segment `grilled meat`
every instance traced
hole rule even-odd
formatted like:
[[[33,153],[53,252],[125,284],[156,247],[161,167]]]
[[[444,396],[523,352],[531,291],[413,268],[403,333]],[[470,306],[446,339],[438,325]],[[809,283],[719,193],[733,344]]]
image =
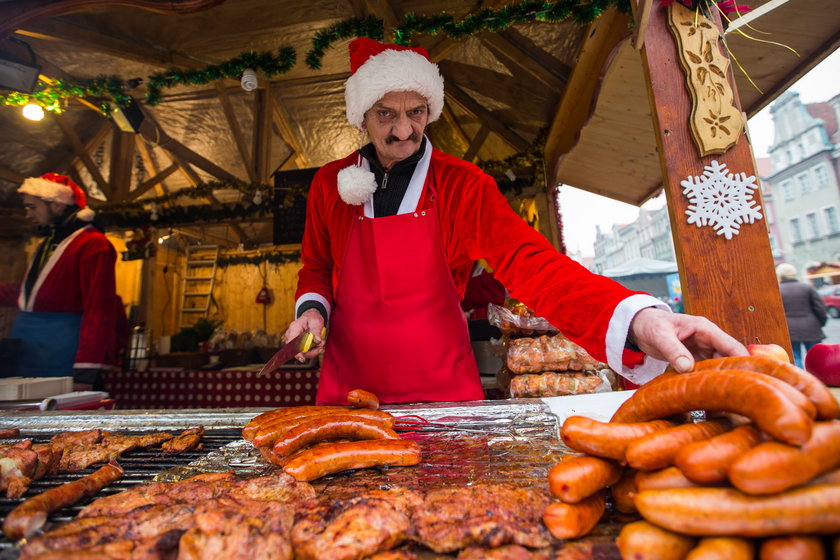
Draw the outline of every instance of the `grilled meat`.
[[[546,547],[550,544],[551,538],[541,519],[543,511],[551,500],[547,490],[521,488],[506,484],[497,484],[437,490],[426,494],[423,505],[415,510],[413,518],[419,541],[438,553],[454,551],[472,545],[493,548],[506,544],[517,544],[534,548]]]
[[[30,560],[161,560],[174,558],[183,530],[173,530],[151,537],[134,540],[121,540],[78,550],[62,550],[40,554],[36,556],[29,556]]]
[[[366,560],[417,560],[418,557],[416,553],[407,549],[398,549],[383,552],[367,557]]]
[[[108,462],[118,458],[124,453],[135,449],[156,446],[175,437],[167,432],[158,432],[142,435],[124,435],[95,429],[77,432],[65,432],[54,436],[51,440],[51,444],[65,449],[59,469],[63,471],[76,471],[84,469],[94,464]]]
[[[195,526],[183,535],[179,543],[178,560],[211,560],[221,558],[228,560],[287,560],[292,558],[292,548],[288,537],[294,518],[294,509],[287,504],[227,495],[197,507],[195,514]]]
[[[205,431],[203,426],[186,430],[177,436],[167,441],[163,442],[162,447],[163,451],[169,453],[179,453],[195,449],[198,446]]]
[[[311,501],[301,507],[296,516],[292,539],[296,558],[303,560],[347,560],[361,558],[388,550],[405,539],[411,528],[411,510],[422,502],[420,494],[401,488],[395,488],[389,491],[374,491],[356,498],[326,502]]]
[[[17,428],[10,428],[6,429],[0,429],[0,439],[6,439],[15,438],[20,435],[20,430]]]
[[[30,483],[45,476],[56,472],[63,451],[48,444],[39,444],[33,445],[29,439],[11,446],[0,446],[0,491],[5,491],[8,498],[20,498],[26,491]]]
[[[542,549],[534,551],[530,550],[519,545],[505,545],[500,547],[490,549],[472,546],[461,551],[457,557],[457,560],[548,560],[552,559],[552,553],[551,549]]]

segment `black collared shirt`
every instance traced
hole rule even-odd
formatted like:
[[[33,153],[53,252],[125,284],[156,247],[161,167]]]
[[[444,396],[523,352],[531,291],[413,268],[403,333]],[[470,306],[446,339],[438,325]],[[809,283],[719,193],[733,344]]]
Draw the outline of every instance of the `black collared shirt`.
[[[373,201],[374,217],[392,216],[397,214],[417,164],[422,157],[426,148],[426,140],[424,136],[418,152],[395,164],[387,171],[379,162],[374,145],[370,143],[362,148],[361,153],[368,161],[377,183],[377,189],[374,194]]]

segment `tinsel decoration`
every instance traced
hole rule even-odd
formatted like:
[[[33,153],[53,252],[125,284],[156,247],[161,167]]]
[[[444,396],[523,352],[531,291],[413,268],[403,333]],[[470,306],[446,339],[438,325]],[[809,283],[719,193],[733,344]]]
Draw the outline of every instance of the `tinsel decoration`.
[[[156,209],[157,220],[151,220],[152,213],[148,211],[135,209],[126,211],[118,211],[110,210],[98,212],[98,218],[104,227],[121,229],[126,228],[135,228],[154,221],[155,228],[172,227],[183,225],[195,225],[196,223],[219,222],[227,220],[237,220],[272,215],[272,208],[267,205],[243,204],[236,204],[171,206]]]
[[[65,110],[62,102],[66,99],[88,97],[99,99],[99,107],[104,115],[110,114],[111,103],[124,107],[130,102],[130,95],[125,91],[122,79],[111,77],[101,77],[88,80],[71,82],[57,79],[51,84],[39,81],[34,91],[30,94],[18,92],[12,92],[6,95],[0,95],[0,104],[11,106],[23,106],[29,103],[39,104],[46,111],[60,114]]]
[[[249,264],[258,266],[266,262],[273,264],[280,264],[291,263],[300,261],[300,251],[272,251],[254,255],[220,255],[218,262],[218,266],[223,267]]]
[[[496,175],[504,175],[506,171],[515,168],[530,167],[535,170],[534,178],[524,179],[519,178],[507,184],[498,184],[503,193],[508,191],[521,192],[524,187],[545,184],[544,157],[545,144],[547,137],[547,129],[542,129],[524,152],[516,154],[502,160],[492,160],[480,161],[476,163],[484,172]]]
[[[195,70],[172,69],[151,75],[147,81],[146,103],[151,106],[157,105],[161,99],[161,89],[184,85],[205,85],[226,78],[230,78],[239,81],[244,71],[249,68],[262,71],[269,78],[289,71],[296,64],[296,53],[293,47],[283,47],[276,56],[268,52],[257,53],[253,51],[246,52],[222,63]]]
[[[113,203],[103,203],[96,206],[96,210],[102,212],[109,212],[123,210],[132,210],[142,209],[149,205],[160,205],[182,197],[192,198],[190,199],[206,198],[212,195],[215,190],[234,189],[254,198],[259,192],[262,200],[270,203],[273,197],[274,187],[263,183],[254,184],[240,183],[233,184],[228,182],[214,181],[196,186],[185,187],[160,196]]]
[[[335,42],[352,37],[367,37],[381,42],[384,37],[384,25],[383,21],[372,16],[364,18],[353,18],[341,21],[317,32],[312,40],[312,47],[306,55],[306,64],[313,69],[320,69],[322,59],[326,50]]]

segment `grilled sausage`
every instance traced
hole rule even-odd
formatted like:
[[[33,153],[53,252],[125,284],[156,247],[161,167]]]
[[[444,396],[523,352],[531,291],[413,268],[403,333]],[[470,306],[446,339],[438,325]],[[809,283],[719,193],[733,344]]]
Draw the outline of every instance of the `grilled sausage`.
[[[808,485],[820,485],[831,484],[840,485],[840,468],[835,468],[815,477],[807,482]]]
[[[352,409],[344,408],[339,412],[330,410],[318,413],[313,412],[304,417],[296,417],[289,419],[280,419],[267,423],[260,427],[253,439],[252,443],[256,447],[272,446],[290,429],[316,418],[334,415],[351,416],[359,418],[365,418],[373,422],[379,422],[382,426],[392,428],[395,421],[392,415],[383,411],[364,409]]]
[[[554,466],[549,472],[548,479],[551,492],[555,497],[566,503],[573,504],[578,503],[602,489],[618,482],[622,473],[622,468],[612,461],[596,457],[584,455],[574,456],[564,456],[564,460]]]
[[[271,421],[283,419],[287,420],[296,417],[304,417],[311,413],[319,414],[328,411],[332,411],[336,412],[346,410],[346,407],[336,406],[303,406],[275,409],[262,413],[251,420],[243,429],[242,435],[245,440],[252,441],[260,427]]]
[[[631,467],[641,470],[653,470],[660,469],[673,465],[676,454],[682,447],[690,443],[708,439],[732,429],[733,425],[731,419],[723,417],[703,422],[685,424],[650,434],[631,442],[626,450],[626,460]]]
[[[49,489],[23,502],[9,513],[3,523],[4,534],[10,539],[17,539],[30,536],[42,527],[50,514],[62,508],[95,494],[108,485],[122,476],[123,470],[116,461],[112,461],[93,473],[84,477],[54,488]]]
[[[817,422],[814,426],[811,438],[800,447],[796,447],[773,441],[764,442],[749,450],[730,466],[728,473],[729,479],[735,487],[749,494],[769,494],[779,492],[805,483],[815,477],[840,465],[840,419],[828,422]]]
[[[544,511],[543,520],[546,526],[555,537],[561,539],[567,539],[578,538],[586,535],[595,527],[605,511],[606,501],[606,491],[601,490],[581,501],[573,504],[561,502],[555,502],[547,506]]]
[[[682,560],[692,548],[695,542],[693,538],[671,532],[656,526],[646,521],[637,521],[625,525],[616,540],[622,558],[636,560]]]
[[[327,415],[306,421],[290,429],[277,440],[273,447],[274,453],[279,456],[287,456],[302,448],[318,441],[341,438],[348,438],[361,440],[380,439],[399,439],[399,435],[390,428],[383,426],[380,422],[350,415]]]
[[[388,440],[373,440],[321,445],[300,452],[286,463],[283,469],[297,480],[307,482],[329,474],[346,470],[364,468],[381,465],[408,466],[419,464],[421,457],[420,447],[416,442],[400,439]]]
[[[629,514],[636,513],[634,501],[636,490],[635,478],[638,471],[631,469],[626,469],[618,483],[611,486],[610,489],[615,509],[620,512]]]
[[[759,560],[825,560],[826,556],[825,550],[821,541],[819,538],[807,536],[787,536],[768,539],[761,543],[759,551]]]
[[[356,389],[349,392],[347,398],[349,405],[354,407],[371,409],[376,410],[379,408],[379,399],[373,393],[360,389]]]
[[[832,485],[808,486],[768,496],[749,496],[735,489],[723,488],[704,488],[657,490],[646,490],[637,494],[635,503],[641,515],[650,522],[673,531],[698,536],[730,536],[761,537],[794,534],[835,534],[840,532],[840,486]]]
[[[614,422],[639,422],[695,410],[729,411],[748,417],[763,431],[786,443],[802,444],[810,437],[812,421],[808,414],[775,385],[766,381],[775,380],[781,385],[789,386],[763,374],[739,370],[726,371],[702,371],[677,375],[651,385],[646,385],[636,390],[635,394],[621,405],[612,418]]]
[[[6,439],[15,438],[20,435],[20,430],[17,428],[11,428],[7,429],[0,429],[0,439]]]
[[[701,539],[695,548],[691,550],[685,558],[685,560],[753,560],[755,548],[753,542],[747,539],[734,537],[710,537]]]
[[[561,430],[561,437],[566,444],[574,450],[601,457],[624,461],[627,448],[631,441],[648,434],[676,426],[673,422],[665,420],[654,420],[649,422],[627,423],[611,422],[605,423],[582,416],[571,416],[566,419]]]
[[[692,488],[700,486],[690,480],[676,467],[669,467],[656,471],[639,471],[635,479],[636,492],[653,489],[684,488]]]
[[[689,444],[679,451],[675,458],[675,464],[685,476],[691,480],[700,484],[717,484],[727,480],[729,466],[748,450],[758,444],[761,440],[762,436],[759,430],[752,424],[744,424],[726,433],[713,437],[708,440]]]
[[[812,374],[792,364],[760,356],[741,356],[706,360],[696,363],[695,369],[699,371],[703,369],[714,370],[746,370],[766,374],[779,379],[793,386],[802,392],[816,406],[818,419],[829,420],[840,417],[840,404],[831,392],[821,380]]]

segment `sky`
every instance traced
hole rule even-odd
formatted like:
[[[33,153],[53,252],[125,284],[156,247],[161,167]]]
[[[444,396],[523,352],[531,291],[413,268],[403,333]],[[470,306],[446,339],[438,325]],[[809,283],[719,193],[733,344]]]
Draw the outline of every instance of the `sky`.
[[[596,225],[600,225],[603,232],[610,232],[613,224],[630,223],[638,217],[639,211],[638,207],[616,201],[564,185],[561,189],[560,202],[568,255],[573,256],[579,254],[584,257],[593,257]],[[840,93],[840,48],[793,85],[790,89],[799,92],[803,103],[823,102]],[[749,120],[748,126],[756,158],[768,156],[767,151],[773,140],[773,125],[768,106]],[[643,207],[649,209],[659,208],[666,204],[664,194],[647,202]]]

